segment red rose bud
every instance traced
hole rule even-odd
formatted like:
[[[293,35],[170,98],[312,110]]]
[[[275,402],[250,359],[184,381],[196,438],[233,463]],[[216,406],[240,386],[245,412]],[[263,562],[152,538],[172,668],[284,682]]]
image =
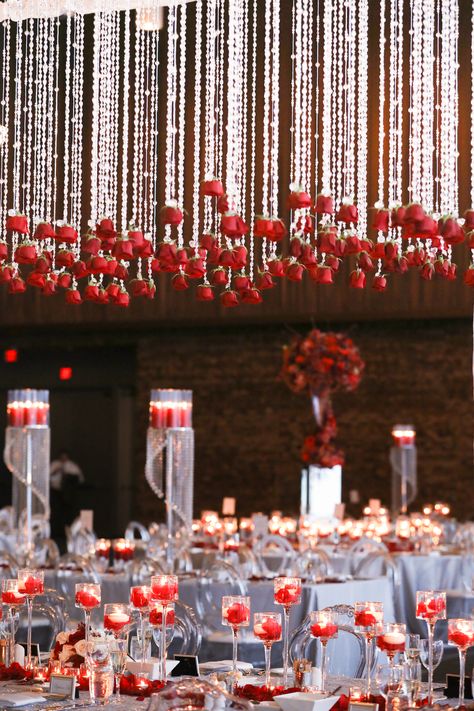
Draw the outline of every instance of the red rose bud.
[[[145,240],[144,235],[142,231],[133,226],[129,225],[128,235],[128,239],[131,240],[134,246],[134,249],[140,249],[143,245]]]
[[[68,289],[71,285],[72,281],[71,273],[65,272],[61,274],[58,277],[57,285],[62,288]]]
[[[242,291],[250,288],[251,283],[249,277],[245,275],[236,275],[233,280],[234,288],[238,291]]]
[[[342,203],[337,213],[335,218],[336,222],[344,222],[347,224],[356,224],[358,221],[358,211],[357,207],[353,204]]]
[[[73,227],[69,225],[60,225],[62,226],[57,226],[55,239],[60,242],[65,242],[69,244],[75,243],[77,241],[78,235],[77,231]]]
[[[239,245],[234,247],[232,251],[232,269],[237,271],[244,268],[246,266],[247,258],[247,250],[244,245]]]
[[[283,277],[285,274],[284,265],[282,260],[277,258],[273,258],[267,262],[268,272],[274,277]]]
[[[207,264],[214,266],[218,266],[220,262],[220,259],[223,249],[216,244],[208,253],[207,258]]]
[[[26,215],[17,214],[19,215],[8,215],[6,219],[6,229],[9,231],[14,231],[19,233],[25,235],[29,234],[28,221]]]
[[[238,306],[239,302],[238,293],[229,289],[224,290],[220,295],[221,304],[225,307],[231,308],[237,306]]]
[[[273,232],[273,221],[270,217],[256,216],[254,223],[253,232],[255,237],[267,238],[267,237],[271,239],[271,236]]]
[[[474,265],[472,265],[465,271],[464,276],[464,278],[463,276],[464,282],[467,286],[474,287]]]
[[[120,291],[120,287],[118,283],[114,282],[110,282],[106,288],[106,291],[111,301],[114,301]]]
[[[405,209],[404,222],[413,223],[418,223],[425,219],[425,212],[423,208],[420,204],[416,203],[410,203]]]
[[[89,273],[96,274],[105,273],[107,270],[107,261],[105,257],[98,255],[93,257],[92,257],[87,261],[86,266],[89,272]]]
[[[434,268],[436,273],[443,278],[447,278],[447,276],[449,269],[449,261],[442,257],[437,258],[434,263]]]
[[[416,223],[415,228],[415,232],[414,236],[424,238],[432,238],[437,235],[438,229],[438,223],[430,216],[426,215],[422,220]]]
[[[347,234],[345,236],[346,248],[345,252],[347,255],[358,254],[361,252],[361,246],[359,238],[356,234]]]
[[[250,618],[250,611],[248,607],[242,603],[235,602],[227,609],[225,613],[225,617],[229,625],[239,625],[248,622]]]
[[[357,263],[358,268],[366,272],[374,269],[374,265],[371,258],[367,252],[363,250],[360,254],[358,258]]]
[[[385,257],[387,260],[392,260],[396,258],[398,254],[398,247],[397,243],[396,243],[391,240],[387,240],[385,243],[384,247]]]
[[[279,218],[272,218],[272,229],[271,233],[267,236],[270,241],[275,242],[280,242],[284,238],[285,238],[287,234],[287,230],[285,225],[283,221]]]
[[[420,277],[425,280],[431,280],[433,276],[434,272],[434,267],[432,263],[428,261],[424,263],[424,264],[421,268],[420,273]]]
[[[446,278],[450,281],[455,281],[456,279],[457,266],[453,263],[449,263],[449,267],[448,272]]]
[[[225,194],[218,198],[217,203],[217,211],[221,214],[227,213],[230,209],[230,202],[228,196]]]
[[[304,217],[300,217],[297,222],[296,230],[305,234],[311,234],[314,230],[312,219],[310,215],[305,215]]]
[[[123,289],[119,291],[119,292],[115,298],[115,299],[114,303],[118,306],[125,308],[129,306],[130,301],[130,297],[128,292],[124,289]]]
[[[13,271],[11,267],[7,265],[2,265],[4,266],[0,266],[0,283],[5,283],[10,282],[13,276]]]
[[[45,282],[44,286],[42,290],[43,295],[48,296],[49,296],[53,295],[56,291],[56,283],[53,279],[49,278],[47,278]]]
[[[291,281],[300,282],[302,281],[304,271],[304,267],[302,264],[288,260],[285,260],[286,264],[285,276]]]
[[[311,244],[307,243],[303,243],[300,259],[301,262],[306,268],[317,265],[317,258],[314,250]]]
[[[172,279],[172,288],[178,291],[182,291],[189,288],[189,283],[185,275],[181,273],[177,273],[179,274],[174,275]]]
[[[233,250],[229,249],[223,249],[220,256],[219,262],[221,266],[226,267],[233,267],[234,263],[234,261]]]
[[[71,270],[74,276],[78,279],[88,276],[89,272],[84,261],[78,260],[72,265]]]
[[[302,239],[297,236],[293,236],[290,241],[289,248],[289,252],[291,256],[297,259],[301,256],[303,248],[304,242]]]
[[[252,287],[243,291],[241,295],[242,303],[247,304],[260,304],[263,300],[262,296],[260,292],[257,288]]]
[[[130,280],[129,285],[130,293],[133,297],[146,296],[148,291],[148,285],[146,280],[137,278]],[[175,288],[174,285],[173,283],[173,288]]]
[[[34,269],[38,272],[44,274],[48,273],[51,269],[52,265],[52,258],[49,252],[43,252],[36,260]]]
[[[301,191],[293,191],[289,193],[288,202],[288,206],[291,210],[311,208],[311,199],[308,193]]]
[[[349,282],[350,286],[354,288],[361,289],[365,288],[366,281],[366,277],[365,272],[359,269],[355,269],[357,270],[352,271],[349,278]]]
[[[96,299],[96,303],[101,304],[105,304],[109,303],[110,300],[108,295],[105,289],[103,288],[99,288],[99,291]]]
[[[2,261],[8,258],[8,246],[6,242],[0,241],[0,261]]]
[[[466,232],[468,232],[472,230],[474,230],[474,209],[470,208],[464,212],[464,223],[463,227]]]
[[[225,286],[228,280],[227,273],[223,268],[216,268],[212,273],[210,278],[211,282],[214,286]]]
[[[341,264],[341,260],[337,257],[334,255],[328,254],[330,255],[326,255],[326,257],[325,261],[327,266],[331,267],[332,271],[336,274],[339,270],[340,264]]]
[[[387,232],[389,228],[389,223],[390,213],[388,209],[382,208],[381,209],[377,209],[374,215],[372,226],[373,229],[378,231]]]
[[[372,288],[375,290],[380,292],[385,290],[387,286],[387,280],[385,276],[383,275],[375,275],[372,282]]]
[[[161,219],[162,224],[168,224],[173,226],[177,226],[181,223],[183,219],[183,215],[182,211],[178,208],[176,202],[172,200],[170,200],[163,206],[160,213]]]
[[[248,227],[241,217],[235,213],[229,212],[221,215],[220,230],[222,234],[228,237],[237,237],[245,235],[249,231]]]
[[[337,229],[334,225],[323,229],[318,232],[318,247],[320,251],[329,254],[333,254],[335,250],[336,245],[337,233]]]
[[[214,298],[214,294],[211,286],[206,284],[201,284],[196,287],[196,299],[199,301],[212,301]]]
[[[17,276],[10,279],[8,290],[10,294],[24,293],[26,290],[26,283],[21,277]]]
[[[99,289],[98,285],[91,283],[89,283],[86,287],[84,291],[84,299],[86,300],[95,301],[98,299],[99,293]]]
[[[112,252],[113,256],[118,260],[130,261],[134,256],[134,244],[131,239],[122,238],[118,238],[113,247]]]
[[[383,259],[385,256],[385,242],[376,242],[373,246],[370,252],[370,257],[374,260]]]
[[[55,238],[56,234],[54,228],[50,223],[44,222],[39,222],[35,229],[34,238],[39,240],[49,238]]]
[[[115,275],[114,273],[115,278],[126,281],[128,280],[129,274],[127,267],[123,265],[119,264],[118,264],[115,270]]]
[[[224,195],[224,189],[221,181],[216,178],[205,180],[201,183],[201,194],[205,196],[214,197],[220,197]]]
[[[465,237],[463,229],[454,217],[448,217],[439,221],[438,226],[439,231],[446,244],[450,245],[454,245],[462,243]]]
[[[18,246],[15,251],[14,257],[14,261],[20,264],[33,264],[37,257],[36,246],[33,244],[23,243]]]
[[[424,248],[420,247],[416,247],[414,251],[413,252],[413,262],[415,266],[421,266],[425,263],[426,259],[426,252]]]
[[[158,244],[156,252],[156,256],[161,263],[171,262],[174,263],[176,258],[177,253],[177,249],[175,241],[163,241]]]
[[[394,267],[394,271],[399,272],[397,273],[403,274],[407,272],[409,267],[409,264],[407,259],[405,256],[401,256],[396,259],[393,262]]]
[[[334,214],[334,202],[332,197],[321,193],[317,195],[317,196],[314,208],[315,213],[320,214]]]
[[[204,266],[202,257],[192,257],[187,263],[185,268],[185,272],[188,277],[194,279],[204,278],[205,270]]]
[[[335,256],[342,258],[346,253],[347,246],[346,245],[346,241],[343,237],[339,237],[336,239],[334,251]]]
[[[62,249],[57,252],[56,257],[56,265],[59,267],[70,268],[73,264],[75,260],[75,254],[71,251],[66,249]]]
[[[142,258],[143,259],[147,259],[153,255],[153,245],[151,241],[145,238],[142,245],[134,247],[134,254]]]
[[[259,290],[263,290],[273,288],[275,285],[272,276],[267,270],[263,272],[259,272],[256,281],[256,285]]]
[[[333,278],[333,270],[327,265],[318,265],[315,271],[315,275],[314,279],[317,283],[326,285],[334,283]],[[311,277],[311,271],[310,274]]]
[[[31,271],[27,277],[27,285],[39,288],[43,288],[45,284],[46,278],[44,274],[35,271]]]
[[[391,210],[390,219],[390,225],[394,228],[399,227],[403,227],[405,223],[406,212],[406,208],[402,206],[398,206]]]
[[[210,233],[206,233],[201,235],[200,242],[200,247],[208,251],[209,251],[217,245],[217,240],[214,234]]]
[[[93,234],[89,234],[84,236],[85,242],[83,240],[82,250],[83,252],[92,256],[97,255],[101,247],[101,242],[99,238]]]

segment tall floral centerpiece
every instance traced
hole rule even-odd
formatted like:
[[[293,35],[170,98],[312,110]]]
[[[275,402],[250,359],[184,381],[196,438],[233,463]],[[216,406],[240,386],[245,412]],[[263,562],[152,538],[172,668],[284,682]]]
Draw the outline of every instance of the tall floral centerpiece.
[[[315,430],[305,438],[301,452],[301,459],[306,467],[312,466],[327,469],[344,464],[344,452],[335,445],[337,429],[331,398],[333,393],[339,390],[351,391],[356,389],[360,382],[364,368],[364,363],[356,346],[350,337],[343,334],[312,329],[305,335],[296,335],[288,345],[284,347],[281,377],[293,392],[310,395],[315,421]]]

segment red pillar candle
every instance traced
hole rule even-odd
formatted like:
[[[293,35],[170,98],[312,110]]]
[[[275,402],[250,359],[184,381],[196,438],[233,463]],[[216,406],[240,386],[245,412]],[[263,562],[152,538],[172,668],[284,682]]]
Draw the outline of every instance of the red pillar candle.
[[[192,392],[187,390],[161,389],[151,391],[149,411],[149,426],[156,429],[165,428],[169,428],[192,427]]]
[[[395,446],[400,447],[404,447],[413,446],[415,442],[415,437],[416,433],[415,428],[411,425],[395,425],[392,429],[392,435],[393,441]]]
[[[39,390],[26,389],[22,390],[8,391],[7,417],[9,427],[46,426],[49,424],[49,392],[45,390]]]

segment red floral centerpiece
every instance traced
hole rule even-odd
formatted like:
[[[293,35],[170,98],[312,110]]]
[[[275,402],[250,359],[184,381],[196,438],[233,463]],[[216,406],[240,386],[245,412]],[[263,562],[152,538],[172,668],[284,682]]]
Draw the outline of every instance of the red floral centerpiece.
[[[55,645],[51,653],[51,659],[61,661],[64,667],[79,668],[83,662],[86,653],[85,630],[84,623],[80,623],[76,630],[70,632],[62,631],[57,636]]]
[[[305,438],[300,457],[306,465],[313,465],[330,468],[344,463],[344,456],[342,450],[338,449],[334,443],[337,432],[336,420],[332,409],[331,394],[338,390],[352,391],[356,389],[360,382],[364,368],[364,364],[358,349],[350,338],[343,334],[312,329],[308,334],[295,336],[289,345],[284,348],[281,377],[293,392],[311,395],[316,423],[315,432]]]

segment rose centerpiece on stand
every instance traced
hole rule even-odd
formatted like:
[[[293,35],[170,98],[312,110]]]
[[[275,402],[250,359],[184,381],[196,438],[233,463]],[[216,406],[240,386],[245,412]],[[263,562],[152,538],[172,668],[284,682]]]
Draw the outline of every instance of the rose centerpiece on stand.
[[[350,338],[343,334],[312,329],[305,335],[296,335],[284,349],[281,376],[284,381],[293,392],[307,394],[311,398],[315,423],[315,430],[305,438],[301,452],[301,458],[307,470],[303,473],[302,488],[302,513],[313,514],[319,517],[332,515],[334,510],[328,510],[331,505],[340,501],[340,468],[344,463],[344,452],[335,445],[337,426],[331,399],[333,393],[339,390],[351,391],[356,389],[360,382],[365,365],[355,344]],[[339,501],[332,500],[331,496],[321,497],[320,485],[324,474],[323,470],[333,470],[334,479],[336,475],[336,466],[339,474],[339,487],[335,495],[339,497]],[[314,507],[315,499],[327,506],[326,512]],[[318,487],[319,495],[314,495],[314,486]],[[312,473],[316,474],[316,481],[312,482]]]

